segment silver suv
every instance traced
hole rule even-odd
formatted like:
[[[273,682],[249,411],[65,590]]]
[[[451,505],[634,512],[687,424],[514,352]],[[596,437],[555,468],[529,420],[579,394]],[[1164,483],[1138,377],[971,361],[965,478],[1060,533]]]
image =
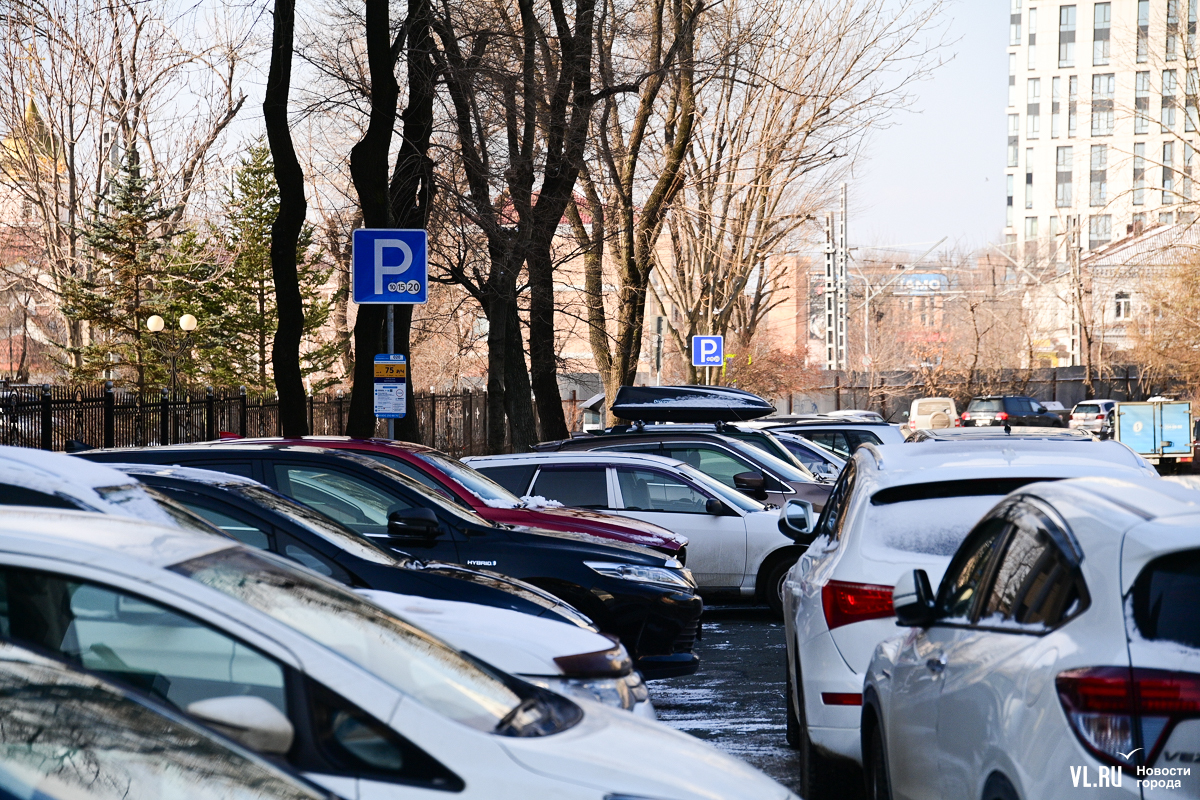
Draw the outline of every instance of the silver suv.
[[[1070,428],[1078,428],[1086,430],[1094,434],[1099,434],[1103,431],[1111,433],[1113,425],[1116,401],[1109,399],[1091,400],[1076,404],[1072,410],[1068,423]]]

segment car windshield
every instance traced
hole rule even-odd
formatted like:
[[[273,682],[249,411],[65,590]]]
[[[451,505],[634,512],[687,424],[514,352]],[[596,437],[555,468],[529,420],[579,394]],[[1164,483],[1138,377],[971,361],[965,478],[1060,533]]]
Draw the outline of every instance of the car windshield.
[[[738,440],[734,448],[783,480],[790,482],[811,482],[815,479],[812,473],[802,466],[797,467],[774,456],[767,449],[768,444],[752,439],[747,440]],[[776,443],[782,449],[784,445]]]
[[[437,509],[457,518],[467,524],[495,527],[495,524],[456,504],[441,494],[388,465],[365,456],[347,454],[343,457],[351,459],[367,467],[389,480],[401,484],[410,490],[420,495],[427,502],[421,503],[424,507]],[[356,497],[360,504],[365,503],[375,506],[372,510],[377,513],[382,520],[386,521],[391,508],[390,503],[383,503],[376,493]]]
[[[676,471],[704,489],[715,495],[729,505],[746,513],[767,510],[764,505],[723,484],[715,479],[686,464],[682,464],[674,467]]]
[[[511,508],[521,506],[521,499],[491,479],[458,460],[437,452],[417,452],[416,457],[442,471],[469,491],[490,506]]]
[[[266,487],[253,484],[232,484],[224,488],[250,501],[285,516],[343,551],[372,562],[391,565],[400,565],[412,560],[396,557],[328,517],[312,509],[275,492]]]
[[[353,662],[433,710],[464,725],[486,732],[494,731],[523,701],[507,684],[434,637],[379,608],[343,586],[296,569],[266,553],[235,547],[176,564],[171,570],[235,598],[285,624]]]
[[[192,800],[318,800],[329,795],[307,786],[273,766],[183,720],[160,713],[84,675],[68,673],[55,665],[2,660],[0,664],[0,693],[3,697],[4,716],[0,729],[0,797],[88,800],[125,800],[129,798],[188,798]]]
[[[990,413],[1003,411],[1003,400],[999,398],[976,398],[971,400],[967,410],[970,412],[985,412]]]

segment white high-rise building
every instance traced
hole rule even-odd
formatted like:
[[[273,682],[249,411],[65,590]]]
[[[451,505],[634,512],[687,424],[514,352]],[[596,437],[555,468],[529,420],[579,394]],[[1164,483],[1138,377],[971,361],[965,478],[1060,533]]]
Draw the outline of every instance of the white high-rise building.
[[[1195,154],[1200,143],[1196,41],[1198,0],[1107,0],[1103,2],[1048,2],[1044,0],[1010,0],[1006,237],[1013,257],[1027,266],[1066,268],[1071,256],[1067,232],[1077,219],[1080,232],[1078,247],[1087,252],[1154,225],[1192,221],[1197,195],[1192,178],[1200,164]]]

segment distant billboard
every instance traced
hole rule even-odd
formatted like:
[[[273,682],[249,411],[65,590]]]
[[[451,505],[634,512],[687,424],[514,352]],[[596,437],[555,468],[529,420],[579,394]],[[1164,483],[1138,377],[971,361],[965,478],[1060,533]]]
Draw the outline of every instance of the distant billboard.
[[[916,273],[905,275],[897,280],[895,294],[931,294],[947,290],[950,286],[947,276],[937,273]]]

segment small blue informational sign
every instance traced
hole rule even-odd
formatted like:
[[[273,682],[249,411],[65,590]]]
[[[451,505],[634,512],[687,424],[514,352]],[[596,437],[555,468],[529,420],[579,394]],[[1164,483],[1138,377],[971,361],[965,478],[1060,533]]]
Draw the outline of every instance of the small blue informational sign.
[[[697,367],[716,366],[720,367],[724,364],[723,347],[723,336],[692,336],[692,365]]]
[[[406,393],[407,367],[405,354],[377,354],[374,360],[374,410],[376,418],[389,419],[398,419],[406,416]]]
[[[358,229],[353,232],[352,247],[352,300],[359,304],[424,304],[428,298],[428,251],[427,232],[422,229]]]

